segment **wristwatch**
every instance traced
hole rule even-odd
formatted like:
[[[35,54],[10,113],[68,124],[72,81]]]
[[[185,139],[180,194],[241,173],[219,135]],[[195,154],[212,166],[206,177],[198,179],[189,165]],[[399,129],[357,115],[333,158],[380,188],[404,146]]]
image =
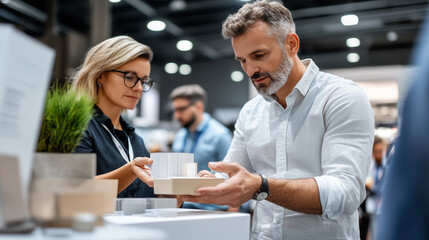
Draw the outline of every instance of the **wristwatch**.
[[[266,177],[264,175],[260,174],[262,181],[260,189],[254,194],[253,199],[258,200],[256,201],[261,201],[266,199],[269,195],[270,194],[269,190],[268,181]]]

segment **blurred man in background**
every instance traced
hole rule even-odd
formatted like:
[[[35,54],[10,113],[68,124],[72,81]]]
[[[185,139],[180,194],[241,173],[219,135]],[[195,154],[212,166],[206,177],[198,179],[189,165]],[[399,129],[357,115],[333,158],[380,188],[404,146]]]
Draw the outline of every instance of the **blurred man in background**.
[[[206,93],[200,85],[196,84],[179,86],[170,93],[170,99],[172,103],[174,114],[174,118],[183,126],[177,133],[173,142],[172,148],[173,152],[181,152],[194,153],[194,157],[195,161],[198,165],[198,171],[205,170],[209,170],[208,166],[208,162],[222,161],[228,151],[232,138],[230,131],[224,126],[205,112],[205,106],[207,99]],[[208,204],[202,204],[185,202],[183,207],[188,208],[194,208],[214,210],[227,210],[228,206],[220,206]]]

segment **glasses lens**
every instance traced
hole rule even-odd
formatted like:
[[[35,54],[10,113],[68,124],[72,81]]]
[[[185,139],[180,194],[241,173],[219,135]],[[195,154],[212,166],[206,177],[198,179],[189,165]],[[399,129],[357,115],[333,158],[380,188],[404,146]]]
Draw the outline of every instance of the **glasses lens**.
[[[153,86],[153,82],[152,80],[148,80],[144,82],[143,83],[143,91],[145,92],[149,91],[152,87]]]
[[[127,87],[132,88],[135,84],[138,79],[136,75],[133,73],[126,73],[124,76],[124,83]]]

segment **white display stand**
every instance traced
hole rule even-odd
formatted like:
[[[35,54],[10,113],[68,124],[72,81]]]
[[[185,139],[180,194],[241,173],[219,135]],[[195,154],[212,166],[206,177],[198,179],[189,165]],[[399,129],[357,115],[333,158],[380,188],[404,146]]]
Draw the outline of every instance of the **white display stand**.
[[[169,240],[177,239],[196,240],[220,240],[248,240],[250,236],[250,214],[215,211],[208,211],[192,209],[171,208],[169,209],[148,209],[145,214],[127,215],[107,215],[103,218],[107,223],[126,226],[136,226],[165,231],[168,235]]]
[[[168,240],[167,234],[163,231],[132,226],[121,226],[113,224],[107,224],[104,226],[98,227],[92,232],[77,232],[72,229],[62,228],[47,228],[43,229],[38,227],[31,234],[0,234],[0,240],[57,240],[61,239],[74,240]]]

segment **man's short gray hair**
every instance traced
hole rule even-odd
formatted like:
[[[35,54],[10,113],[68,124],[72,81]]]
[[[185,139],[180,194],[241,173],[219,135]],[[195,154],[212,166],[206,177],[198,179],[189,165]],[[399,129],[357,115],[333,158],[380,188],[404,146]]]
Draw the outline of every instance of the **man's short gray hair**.
[[[223,37],[227,39],[237,37],[243,34],[257,22],[266,22],[270,27],[269,34],[271,34],[282,47],[283,43],[288,34],[295,33],[295,24],[293,20],[291,12],[279,2],[271,1],[257,1],[252,3],[248,3],[239,9],[237,13],[228,16],[223,24],[222,33]]]
[[[189,101],[195,103],[193,102],[202,101],[205,105],[207,100],[207,96],[205,91],[200,85],[196,84],[189,84],[191,85],[186,85],[180,86],[174,89],[170,95],[170,100],[172,101],[178,98],[184,98],[189,100]]]

